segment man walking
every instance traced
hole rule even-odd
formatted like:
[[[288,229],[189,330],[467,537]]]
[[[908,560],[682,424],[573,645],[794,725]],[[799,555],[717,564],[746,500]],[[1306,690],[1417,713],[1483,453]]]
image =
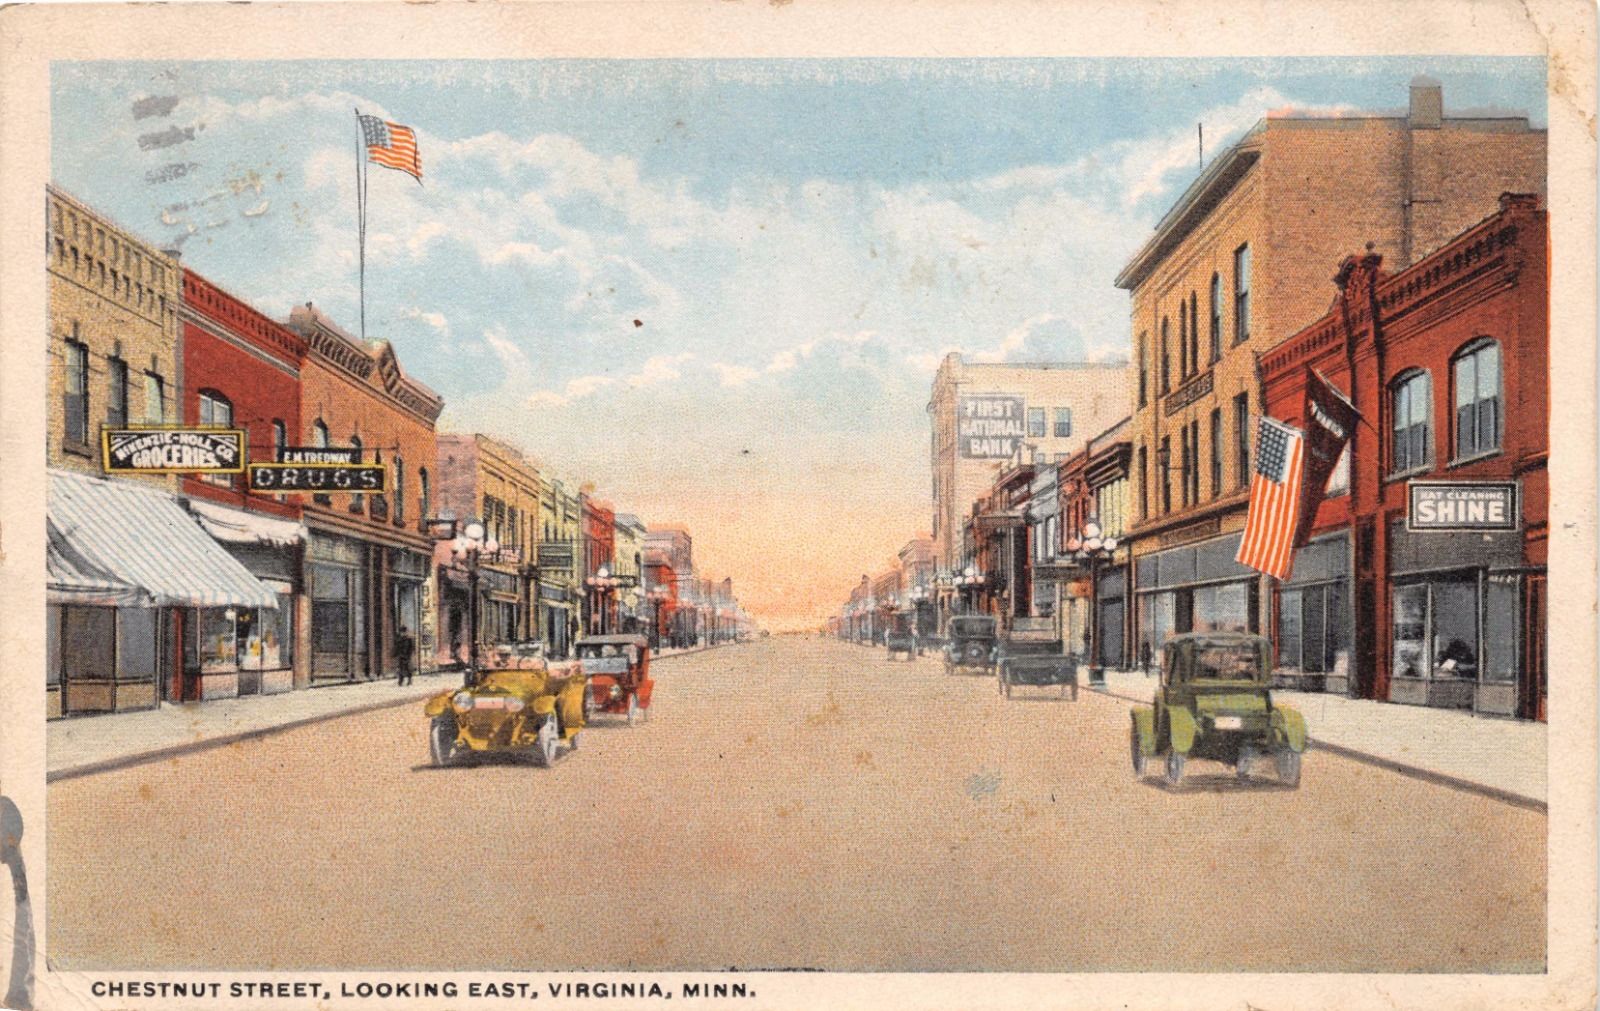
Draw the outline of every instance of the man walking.
[[[415,641],[408,628],[402,626],[399,630],[394,643],[394,654],[398,669],[397,686],[411,685],[413,677],[413,656],[415,648]]]

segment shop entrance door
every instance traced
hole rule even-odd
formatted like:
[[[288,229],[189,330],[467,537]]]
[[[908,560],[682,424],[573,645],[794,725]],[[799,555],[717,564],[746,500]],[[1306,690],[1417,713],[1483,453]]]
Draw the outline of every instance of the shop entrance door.
[[[1519,716],[1525,719],[1535,719],[1542,722],[1546,721],[1547,678],[1546,673],[1546,575],[1537,573],[1526,579],[1527,595],[1524,623],[1524,655],[1522,659],[1522,682],[1519,693]]]

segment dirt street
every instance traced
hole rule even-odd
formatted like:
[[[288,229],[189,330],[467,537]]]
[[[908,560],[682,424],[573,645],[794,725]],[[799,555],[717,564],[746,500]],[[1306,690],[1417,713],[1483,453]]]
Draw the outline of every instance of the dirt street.
[[[935,658],[889,663],[883,651],[829,640],[779,637],[660,662],[653,719],[637,728],[602,722],[549,770],[518,762],[430,769],[421,707],[408,706],[337,719],[247,743],[52,785],[49,792],[48,954],[57,968],[640,969],[1028,970],[1539,971],[1544,961],[1545,816],[1312,750],[1298,791],[1277,786],[1264,763],[1257,782],[1238,784],[1230,770],[1196,761],[1180,790],[1132,779],[1126,702],[1085,691],[1077,701],[999,697],[992,678],[945,674]]]

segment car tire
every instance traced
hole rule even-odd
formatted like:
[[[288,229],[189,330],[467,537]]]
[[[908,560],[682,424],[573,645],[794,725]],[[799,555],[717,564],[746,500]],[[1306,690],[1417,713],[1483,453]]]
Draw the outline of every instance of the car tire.
[[[1249,780],[1251,766],[1257,757],[1256,751],[1250,747],[1241,747],[1238,756],[1235,771],[1237,779],[1242,782]]]
[[[1133,769],[1136,779],[1143,779],[1147,772],[1148,764],[1148,756],[1143,752],[1137,728],[1133,726],[1130,730],[1130,750]]]
[[[1167,752],[1165,771],[1165,781],[1169,786],[1176,787],[1181,783],[1186,762],[1186,755],[1173,749]]]
[[[1297,788],[1300,780],[1301,764],[1301,753],[1291,749],[1285,748],[1277,752],[1276,759],[1276,765],[1279,780],[1286,785]]]
[[[630,693],[628,697],[628,703],[626,717],[627,726],[634,726],[639,722],[640,714],[640,710],[636,694]]]
[[[439,717],[432,720],[429,731],[430,756],[434,767],[445,767],[453,763],[457,754],[456,742],[458,730],[454,719],[447,717]]]
[[[533,749],[533,760],[539,767],[548,767],[554,764],[560,741],[560,733],[558,719],[552,714],[539,726]]]

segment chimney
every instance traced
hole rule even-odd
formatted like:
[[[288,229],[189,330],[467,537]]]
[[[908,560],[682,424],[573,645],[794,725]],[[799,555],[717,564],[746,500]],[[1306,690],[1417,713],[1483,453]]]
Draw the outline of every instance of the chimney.
[[[1438,80],[1426,75],[1416,75],[1410,83],[1409,125],[1414,129],[1439,129],[1442,124],[1442,88]]]

